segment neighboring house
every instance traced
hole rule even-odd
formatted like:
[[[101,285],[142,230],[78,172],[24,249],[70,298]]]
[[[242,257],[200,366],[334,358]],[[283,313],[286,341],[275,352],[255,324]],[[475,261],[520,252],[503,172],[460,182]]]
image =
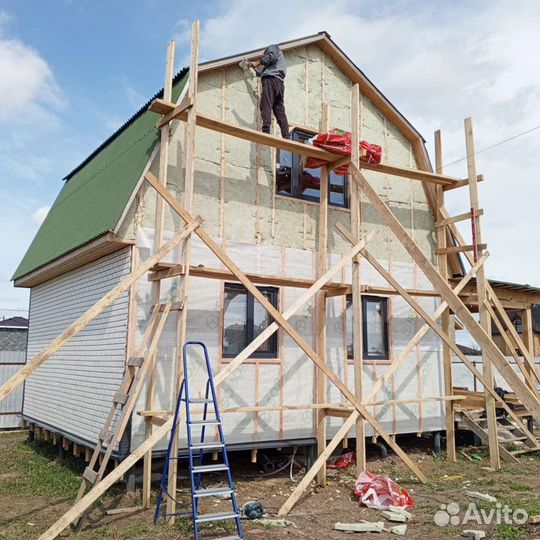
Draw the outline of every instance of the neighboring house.
[[[156,195],[141,182],[146,170],[159,171],[157,116],[145,106],[64,179],[65,184],[13,277],[16,287],[31,287],[28,357],[32,357],[152,253]],[[203,129],[197,129],[193,215],[201,215],[206,229],[245,272],[313,279],[316,275],[319,189],[316,170],[305,172],[298,157]],[[94,446],[124,372],[126,358],[145,329],[151,307],[150,283],[142,278],[136,292],[124,294],[36,371],[25,383],[24,419],[87,446]],[[320,130],[323,102],[329,103],[330,126],[350,130],[352,84],[359,83],[361,94],[361,137],[382,147],[385,161],[399,166],[430,168],[423,138],[324,32],[282,44],[288,66],[285,101],[294,139],[303,140]],[[355,355],[363,354],[365,391],[406,345],[423,323],[402,297],[390,294],[386,282],[362,259],[362,282],[370,293],[363,296],[365,350],[352,352],[351,314],[346,296],[328,299],[326,361],[352,390]],[[313,403],[315,365],[282,330],[269,340],[219,388],[221,407],[301,405]],[[267,314],[238,284],[193,276],[189,288],[188,337],[207,343],[215,372],[220,369],[269,323]],[[245,78],[237,63],[245,54],[200,64],[197,103],[201,113],[257,130],[258,124],[258,90],[256,81]],[[314,442],[313,410],[283,410],[224,414],[224,426],[231,447],[281,446]],[[431,185],[369,172],[365,175],[398,216],[425,254],[435,261],[434,193]],[[380,392],[376,400],[436,397],[444,395],[441,343],[430,332]],[[362,203],[363,231],[382,229],[369,250],[407,288],[434,290],[367,201]],[[391,433],[416,433],[445,429],[443,402],[372,407],[379,421]],[[348,178],[329,175],[329,263],[336,261],[349,246],[333,225],[339,221],[349,228]],[[171,408],[172,361],[177,351],[175,312],[166,327],[158,352],[156,409]],[[184,124],[176,122],[172,128],[168,167],[168,188],[182,197]],[[261,286],[261,290],[280,311],[291,305],[303,291],[288,287]],[[293,326],[310,344],[315,341],[311,303],[290,319]],[[119,454],[136,448],[144,438],[144,421],[135,413]],[[221,269],[219,261],[195,238],[192,245],[192,266]],[[174,78],[173,100],[180,99],[188,76],[185,69]],[[165,238],[170,238],[177,220],[166,207]],[[424,308],[434,312],[440,299],[428,295],[418,299]],[[162,282],[162,298],[174,297],[174,279]],[[335,404],[343,400],[334,387],[328,386],[328,401]],[[351,283],[350,265],[335,281]],[[196,359],[192,376],[199,382],[204,375]],[[342,422],[334,418],[328,420],[330,436]],[[450,270],[458,276],[461,269],[455,258]]]
[[[19,370],[26,360],[26,352],[28,329],[28,318],[18,316],[0,320],[0,386]],[[17,389],[4,400],[0,402],[0,429],[7,428],[14,428],[22,425],[22,421],[21,417],[23,397],[23,388],[22,386]]]
[[[532,307],[532,332],[533,354],[535,356],[540,356],[540,305],[537,304]],[[524,336],[523,319],[524,315],[522,310],[507,310],[507,313],[517,332],[520,336]],[[495,323],[492,323],[492,332],[494,341],[505,355],[511,355],[511,349],[501,335],[501,334]]]

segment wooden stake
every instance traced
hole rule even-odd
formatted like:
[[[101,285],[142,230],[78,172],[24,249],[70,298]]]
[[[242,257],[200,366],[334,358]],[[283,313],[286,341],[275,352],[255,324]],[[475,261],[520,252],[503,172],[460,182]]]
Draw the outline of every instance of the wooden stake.
[[[317,277],[321,277],[327,270],[328,209],[328,167],[322,167],[320,181],[320,196],[318,242],[318,264]],[[317,293],[316,302],[317,344],[316,350],[323,360],[326,361],[326,295],[323,290]],[[317,451],[319,456],[326,446],[326,415],[324,409],[319,409],[315,416],[316,420],[315,431],[317,442]],[[315,374],[316,380],[315,403],[326,403],[326,379],[321,372],[316,370]],[[323,104],[321,130],[325,133],[329,130],[329,116],[328,103]],[[326,466],[322,466],[317,476],[317,484],[326,486]]]
[[[327,460],[338,445],[355,423],[357,419],[360,415],[358,411],[354,411],[348,418],[329,443],[324,452],[320,454],[318,458],[289,497],[278,511],[279,516],[287,515],[306,490],[311,482],[315,477],[320,469],[325,466]]]
[[[354,381],[355,395],[358,400],[362,402],[363,394],[363,326],[360,263],[362,258],[358,255],[353,259],[352,268],[353,346],[354,368]],[[352,144],[351,161],[355,166],[359,166],[360,120],[359,102],[360,98],[359,85],[355,84],[352,90],[351,119],[351,128]],[[359,240],[362,235],[362,227],[360,213],[360,207],[361,201],[360,190],[354,182],[350,187],[351,226],[353,235]],[[365,437],[364,418],[358,416],[356,423],[356,451],[357,459],[356,464],[357,474],[361,473],[366,467]]]
[[[451,461],[457,461],[455,441],[455,427],[454,420],[453,401],[449,400],[445,405],[446,443],[447,459]],[[445,343],[443,343],[443,352],[444,386],[446,396],[452,396],[453,392],[452,358],[449,346]],[[441,133],[438,129],[435,133],[435,149],[436,171],[439,174],[443,174],[443,163]],[[448,265],[447,254],[444,253],[437,256],[437,261],[440,274],[444,279],[448,281]],[[435,187],[437,206],[437,219],[442,220],[441,208],[444,208],[444,191],[441,185]],[[446,228],[442,227],[437,227],[436,231],[437,237],[437,247],[443,250],[447,248],[447,241]],[[449,308],[443,312],[441,319],[443,331],[449,336],[451,333],[451,320]]]
[[[465,121],[465,129],[467,164],[469,184],[469,191],[471,211],[473,214],[479,210],[475,155],[472,120],[468,117]],[[490,393],[486,389],[485,396],[489,442],[490,464],[495,471],[501,468],[500,462],[495,403]],[[484,265],[478,271],[476,278],[481,326],[487,336],[491,337],[491,320],[485,304],[487,298],[486,287],[486,279]],[[482,357],[484,377],[490,387],[494,387],[494,380],[490,352],[482,348]],[[480,247],[482,240],[482,234],[480,217],[475,215],[473,222],[473,231],[476,235],[472,242],[478,246],[475,253],[482,254]]]
[[[524,345],[532,359],[534,357],[534,343],[533,338],[532,315],[532,309],[529,307],[521,312],[522,318],[522,327],[523,329],[522,334]],[[533,376],[538,377],[538,373],[535,365],[531,366],[528,362],[526,368],[532,379]]]
[[[167,186],[170,124],[167,124],[160,128],[160,146],[159,179],[163,186]],[[174,69],[175,47],[175,41],[171,40],[168,44],[166,65],[164,81],[164,100],[170,102],[172,98],[172,92]],[[143,507],[147,510],[151,505],[151,483],[152,461],[152,451],[144,455],[143,468],[143,487],[142,491]],[[154,252],[160,248],[163,238],[164,216],[164,202],[156,193],[155,235],[154,240]],[[146,409],[154,409],[154,399],[156,379],[156,372],[155,368],[150,372],[146,392]],[[153,304],[159,304],[161,295],[161,281],[152,282],[151,296]],[[145,423],[145,438],[151,435],[153,428],[152,424],[148,419]]]
[[[196,109],[198,74],[199,42],[200,23],[197,19],[192,26],[191,55],[189,77],[188,100],[193,106],[187,110],[187,125],[184,156],[185,166],[184,191],[184,206],[187,212],[191,212],[193,200],[194,182],[195,147]],[[191,253],[191,241],[188,237],[182,247],[181,259],[180,263],[185,267],[185,273],[181,280],[180,293],[180,298],[184,305],[184,309],[180,313],[178,328],[178,353],[176,357],[172,401],[174,404],[178,398],[183,374],[183,361],[182,352],[186,337],[189,276],[189,272]],[[176,500],[175,496],[177,484],[177,460],[172,460],[169,465],[168,492],[174,496],[167,498],[167,514],[174,514],[176,510]],[[172,446],[172,455],[177,457],[179,442],[179,429]],[[175,515],[170,515],[166,522],[172,525],[175,521]]]

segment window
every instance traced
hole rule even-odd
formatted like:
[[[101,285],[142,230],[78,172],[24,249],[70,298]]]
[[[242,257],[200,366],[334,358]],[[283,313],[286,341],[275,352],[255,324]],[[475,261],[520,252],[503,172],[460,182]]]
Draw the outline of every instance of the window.
[[[242,285],[226,283],[224,291],[223,352],[223,357],[232,358],[237,355],[263,331],[273,322],[272,318],[256,299]],[[270,337],[250,356],[254,358],[277,358],[277,332]],[[259,291],[268,299],[273,306],[277,308],[278,289],[273,287],[258,287]]]
[[[279,150],[277,154],[276,173],[276,193],[304,200],[320,202],[320,182],[321,168],[315,169],[310,169],[302,167],[302,156],[286,151]],[[330,205],[348,208],[348,177],[338,175],[331,171],[328,176],[329,187],[328,189]],[[315,134],[295,129],[290,136],[294,140],[304,143]]]
[[[388,328],[388,315],[387,298],[362,295],[362,302],[363,334],[363,359],[368,360],[389,360]],[[352,303],[352,297],[348,295],[347,300],[346,316],[347,338],[347,358],[354,359],[353,348],[353,333],[352,322],[353,318]]]

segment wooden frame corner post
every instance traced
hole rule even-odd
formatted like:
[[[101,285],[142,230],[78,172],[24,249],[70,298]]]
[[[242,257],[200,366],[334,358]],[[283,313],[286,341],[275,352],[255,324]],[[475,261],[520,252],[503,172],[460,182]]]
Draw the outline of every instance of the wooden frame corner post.
[[[480,216],[476,215],[479,209],[475,154],[472,119],[467,117],[464,122],[466,145],[467,165],[469,184],[469,190],[473,236],[474,253],[481,256],[483,251],[480,247],[482,236]],[[501,468],[500,462],[495,405],[495,401],[489,391],[485,388],[485,396],[489,442],[490,463],[492,468],[496,470]],[[477,272],[476,280],[480,319],[480,324],[485,333],[491,337],[491,318],[485,304],[487,298],[485,269],[483,265]],[[482,349],[482,361],[484,377],[492,389],[494,385],[494,379],[491,360],[489,351]]]
[[[322,167],[320,183],[320,201],[318,235],[318,260],[317,277],[319,278],[327,272],[328,207],[328,178],[329,172],[328,167]],[[322,359],[326,362],[326,291],[318,291],[316,298],[317,346],[316,351]],[[325,408],[318,408],[314,414],[315,422],[315,433],[317,441],[317,455],[319,456],[326,450],[327,434],[326,426],[327,422]],[[315,380],[315,403],[321,404],[326,402],[326,378],[322,372],[314,368]],[[324,102],[322,110],[322,118],[321,128],[324,133],[329,130],[329,109],[328,104]],[[317,484],[326,486],[326,466],[324,465],[317,474]]]
[[[192,25],[191,53],[189,77],[188,100],[192,105],[187,112],[187,121],[185,135],[185,150],[184,205],[187,212],[191,212],[193,202],[194,180],[195,148],[196,117],[197,113],[196,105],[198,74],[200,21],[196,20]],[[172,400],[173,408],[178,396],[183,376],[183,360],[182,355],[183,345],[186,340],[188,301],[189,274],[191,255],[191,239],[189,238],[182,244],[181,263],[184,268],[184,274],[181,279],[180,296],[183,307],[180,313],[178,324],[178,349],[175,361],[175,370]],[[177,480],[178,460],[174,459],[169,466],[168,493],[175,495],[177,488]],[[167,497],[166,511],[169,515],[167,522],[172,525],[175,521],[176,503],[176,498]],[[177,430],[175,440],[173,441],[172,452],[173,456],[177,456],[179,443],[179,430]]]
[[[353,343],[354,371],[354,389],[357,400],[361,402],[363,397],[363,332],[361,284],[361,272],[360,268],[361,256],[357,255],[353,260],[352,269]],[[351,155],[351,161],[355,166],[359,166],[360,118],[360,96],[359,85],[355,84],[352,88],[351,119],[352,150]],[[360,190],[357,184],[353,182],[350,186],[351,227],[353,235],[358,239],[362,239],[361,206]],[[362,472],[366,467],[365,432],[364,417],[358,416],[356,420],[356,465],[357,473]]]
[[[446,445],[447,459],[454,462],[457,461],[455,439],[454,406],[453,400],[449,400],[444,403],[445,411],[446,437]],[[443,364],[445,396],[451,396],[453,391],[452,357],[450,347],[443,341]],[[438,129],[435,133],[435,152],[436,172],[443,175],[443,159],[441,133]],[[444,219],[442,212],[444,208],[444,191],[442,186],[435,186],[437,209],[436,220],[438,222]],[[437,248],[443,250],[447,249],[447,231],[445,225],[436,225]],[[438,269],[443,277],[448,280],[448,253],[442,253],[437,256]],[[451,320],[450,311],[447,307],[443,313],[441,319],[443,331],[453,339],[453,330],[451,327]]]

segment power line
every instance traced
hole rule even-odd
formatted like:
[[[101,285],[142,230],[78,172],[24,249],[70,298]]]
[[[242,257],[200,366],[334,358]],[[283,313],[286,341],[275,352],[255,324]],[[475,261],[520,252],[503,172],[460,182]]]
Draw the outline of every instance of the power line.
[[[473,155],[476,155],[498,146],[515,139],[538,129],[540,129],[540,125],[535,127],[528,130],[508,138],[489,146],[477,151],[470,155],[468,155],[446,164],[443,166],[446,167],[465,160]]]

